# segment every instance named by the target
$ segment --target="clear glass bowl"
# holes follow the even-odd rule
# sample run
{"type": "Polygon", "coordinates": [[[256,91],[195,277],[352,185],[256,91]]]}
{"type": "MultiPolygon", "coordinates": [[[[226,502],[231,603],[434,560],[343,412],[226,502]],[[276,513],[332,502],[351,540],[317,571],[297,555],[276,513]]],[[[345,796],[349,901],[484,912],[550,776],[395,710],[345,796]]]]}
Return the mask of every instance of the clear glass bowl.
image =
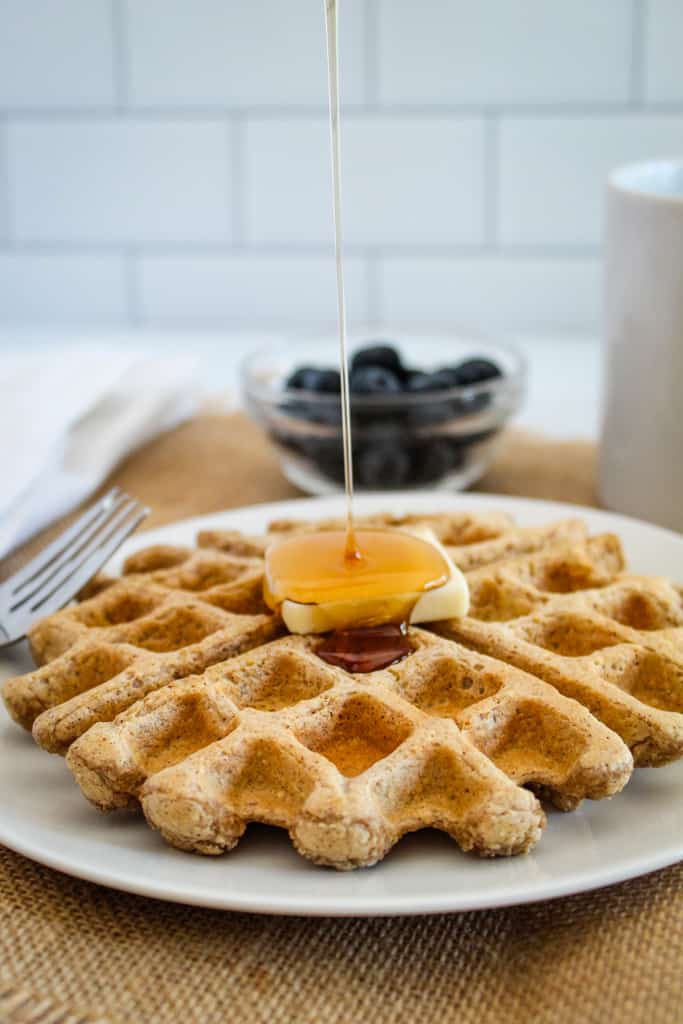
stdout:
{"type": "MultiPolygon", "coordinates": [[[[480,478],[490,464],[501,430],[523,401],[527,372],[523,357],[514,350],[473,335],[429,336],[391,334],[378,339],[369,334],[350,343],[350,353],[369,344],[390,344],[397,348],[406,367],[427,372],[477,357],[493,361],[503,374],[478,385],[453,387],[437,391],[385,394],[378,396],[351,394],[354,477],[354,487],[357,492],[384,490],[462,490],[480,478]]],[[[344,487],[340,396],[287,388],[286,381],[299,367],[338,368],[338,346],[335,338],[318,338],[305,341],[288,341],[254,352],[241,365],[241,382],[246,409],[266,430],[280,454],[281,468],[288,479],[305,492],[321,495],[336,492],[344,487]]]]}

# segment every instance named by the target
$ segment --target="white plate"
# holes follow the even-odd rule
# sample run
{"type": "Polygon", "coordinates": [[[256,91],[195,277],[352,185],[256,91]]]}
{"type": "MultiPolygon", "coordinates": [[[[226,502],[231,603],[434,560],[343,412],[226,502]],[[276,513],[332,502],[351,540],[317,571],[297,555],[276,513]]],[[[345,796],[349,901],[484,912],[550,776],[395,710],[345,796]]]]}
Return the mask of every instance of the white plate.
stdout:
{"type": "MultiPolygon", "coordinates": [[[[584,891],[633,877],[683,859],[683,762],[659,769],[639,769],[623,793],[611,801],[587,802],[574,814],[551,813],[545,834],[531,855],[490,861],[463,855],[449,837],[429,830],[407,837],[376,867],[345,874],[314,867],[295,853],[285,832],[253,825],[235,851],[219,858],[202,858],[171,849],[134,814],[99,815],[81,796],[62,760],[39,751],[29,736],[12,724],[0,709],[0,843],[49,866],[95,882],[149,896],[224,909],[303,915],[382,915],[458,911],[523,903],[584,891]]],[[[622,536],[633,570],[683,579],[683,536],[607,513],[550,503],[484,495],[446,496],[395,495],[358,498],[357,511],[494,508],[510,511],[520,523],[530,525],[581,513],[594,531],[614,530],[622,536]]],[[[256,506],[183,522],[136,536],[120,555],[155,542],[189,543],[199,528],[220,526],[258,533],[271,518],[338,515],[344,506],[338,497],[256,506]]],[[[26,649],[0,654],[0,679],[31,667],[26,649]]]]}

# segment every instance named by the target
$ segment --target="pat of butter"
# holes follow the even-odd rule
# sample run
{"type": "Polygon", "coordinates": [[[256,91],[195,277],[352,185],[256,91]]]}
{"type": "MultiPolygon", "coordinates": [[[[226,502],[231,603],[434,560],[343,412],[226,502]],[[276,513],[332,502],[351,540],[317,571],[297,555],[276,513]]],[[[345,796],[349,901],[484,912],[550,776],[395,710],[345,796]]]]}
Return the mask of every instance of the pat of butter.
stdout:
{"type": "Polygon", "coordinates": [[[287,599],[282,603],[280,611],[285,624],[291,633],[304,634],[327,632],[331,630],[360,626],[378,625],[387,622],[403,620],[415,624],[460,617],[467,614],[469,607],[469,592],[466,579],[430,529],[414,528],[406,531],[433,545],[441,554],[448,567],[448,577],[442,585],[418,594],[397,594],[387,598],[373,598],[365,600],[339,601],[316,604],[305,604],[287,599]]]}

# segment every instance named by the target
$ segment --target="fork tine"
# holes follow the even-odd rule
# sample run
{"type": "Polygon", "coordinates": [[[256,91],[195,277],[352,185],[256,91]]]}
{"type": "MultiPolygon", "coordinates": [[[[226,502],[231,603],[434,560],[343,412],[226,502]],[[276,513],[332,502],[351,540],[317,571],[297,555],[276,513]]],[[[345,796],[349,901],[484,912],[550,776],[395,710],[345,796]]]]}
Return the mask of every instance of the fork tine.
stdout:
{"type": "Polygon", "coordinates": [[[111,505],[101,509],[98,514],[58,556],[50,561],[42,571],[38,571],[19,588],[19,593],[15,591],[10,612],[32,600],[33,596],[45,588],[51,581],[62,573],[63,568],[78,559],[82,551],[88,547],[92,539],[102,532],[112,522],[118,522],[121,517],[125,516],[126,508],[131,511],[133,500],[124,493],[117,496],[111,505]]]}
{"type": "Polygon", "coordinates": [[[134,512],[132,518],[127,518],[120,524],[112,528],[89,547],[92,549],[85,553],[85,558],[74,567],[68,567],[68,572],[46,593],[38,594],[30,609],[32,616],[37,610],[42,615],[46,615],[61,608],[78,593],[82,588],[109,559],[119,547],[125,538],[129,536],[146,517],[150,510],[135,503],[127,512],[134,512]]]}
{"type": "Polygon", "coordinates": [[[139,504],[132,498],[128,498],[123,506],[118,508],[113,516],[108,517],[99,529],[92,533],[86,542],[75,547],[61,563],[56,571],[47,576],[43,582],[15,604],[9,611],[16,611],[22,607],[33,608],[40,599],[58,587],[96,550],[108,539],[109,535],[127,520],[131,514],[139,508],[139,504]]]}
{"type": "Polygon", "coordinates": [[[10,593],[14,594],[50,566],[60,554],[78,538],[82,531],[88,527],[99,516],[114,509],[126,496],[121,494],[119,488],[115,487],[106,494],[97,503],[87,510],[66,530],[4,582],[10,593]]]}

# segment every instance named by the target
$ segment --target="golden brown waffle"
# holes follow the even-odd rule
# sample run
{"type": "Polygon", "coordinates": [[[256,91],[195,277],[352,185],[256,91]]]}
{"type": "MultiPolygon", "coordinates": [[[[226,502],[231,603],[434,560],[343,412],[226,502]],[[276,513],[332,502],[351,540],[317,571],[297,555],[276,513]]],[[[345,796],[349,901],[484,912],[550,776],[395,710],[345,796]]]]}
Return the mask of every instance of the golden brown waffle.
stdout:
{"type": "MultiPolygon", "coordinates": [[[[483,512],[479,513],[427,514],[410,514],[400,515],[384,514],[356,517],[354,522],[358,528],[379,529],[425,526],[431,529],[463,572],[519,554],[537,551],[561,540],[574,541],[583,539],[586,535],[585,525],[578,519],[569,519],[538,527],[517,527],[506,513],[483,512]]],[[[346,519],[331,518],[324,520],[279,520],[270,523],[267,535],[249,536],[236,531],[216,530],[202,530],[198,536],[199,547],[213,548],[238,556],[262,556],[266,548],[273,540],[290,533],[309,532],[313,530],[337,530],[346,528],[346,519]]]]}
{"type": "MultiPolygon", "coordinates": [[[[520,554],[541,550],[559,541],[579,541],[586,537],[586,526],[578,519],[563,520],[539,527],[517,527],[507,514],[493,512],[430,515],[426,514],[401,515],[379,514],[355,518],[358,528],[393,529],[427,527],[432,530],[459,567],[465,572],[520,554]]],[[[253,587],[255,592],[260,590],[262,577],[256,572],[270,543],[290,533],[345,528],[347,521],[338,517],[324,520],[282,520],[271,522],[267,534],[249,535],[233,530],[203,530],[197,536],[197,549],[167,545],[158,545],[139,551],[127,559],[123,567],[124,576],[144,574],[154,582],[176,584],[177,573],[173,570],[182,566],[186,576],[196,562],[202,565],[202,559],[211,558],[207,551],[221,552],[241,563],[250,559],[254,567],[253,587]]],[[[83,592],[82,597],[92,596],[116,582],[116,578],[99,573],[83,592]]]]}
{"type": "Polygon", "coordinates": [[[409,632],[415,652],[389,670],[355,676],[321,661],[315,653],[318,639],[288,637],[155,692],[112,722],[95,726],[71,746],[66,760],[87,797],[103,810],[128,805],[140,796],[147,817],[174,846],[215,854],[234,847],[250,820],[287,827],[298,850],[315,861],[344,868],[376,862],[406,832],[433,825],[450,833],[463,848],[489,854],[520,852],[538,839],[543,820],[538,807],[509,782],[530,783],[567,810],[586,797],[599,798],[617,793],[631,776],[632,758],[622,742],[582,707],[524,673],[415,628],[409,632]]]}
{"type": "Polygon", "coordinates": [[[467,618],[434,624],[435,631],[525,670],[552,684],[558,691],[577,700],[622,737],[639,765],[659,765],[683,756],[683,592],[665,579],[624,575],[619,540],[609,534],[576,545],[554,545],[540,553],[491,566],[468,575],[473,603],[467,618]]]}
{"type": "Polygon", "coordinates": [[[615,535],[608,534],[589,538],[585,536],[556,538],[551,536],[548,543],[534,552],[480,563],[466,573],[470,595],[470,616],[482,620],[500,622],[519,617],[546,605],[561,595],[604,586],[615,579],[624,567],[624,557],[619,539],[615,535]]]}
{"type": "MultiPolygon", "coordinates": [[[[27,676],[8,681],[4,688],[5,702],[12,717],[27,729],[35,725],[35,737],[47,750],[63,752],[80,733],[101,718],[107,721],[149,688],[205,667],[216,660],[261,642],[260,619],[253,622],[219,612],[260,615],[266,611],[262,600],[263,552],[274,535],[294,529],[292,524],[273,524],[270,535],[252,538],[232,531],[205,531],[198,536],[198,548],[155,545],[135,553],[124,562],[122,581],[99,575],[88,588],[86,601],[39,623],[28,636],[36,662],[43,667],[27,676]],[[139,630],[156,629],[159,618],[160,639],[138,640],[139,630]],[[203,629],[206,642],[195,652],[203,629]],[[222,634],[209,641],[208,635],[217,632],[222,634]],[[145,683],[138,677],[144,671],[145,683]]],[[[439,534],[462,543],[486,541],[511,528],[509,517],[498,513],[425,517],[439,534]]],[[[417,517],[373,516],[373,525],[410,525],[417,517]]],[[[274,621],[269,618],[262,637],[269,640],[275,633],[274,621]]],[[[297,524],[296,529],[313,528],[310,524],[297,524]]]]}
{"type": "MultiPolygon", "coordinates": [[[[240,546],[237,535],[226,531],[226,535],[235,536],[234,550],[219,552],[219,546],[201,542],[202,534],[198,535],[198,547],[158,544],[143,548],[127,558],[122,567],[123,577],[142,576],[148,581],[172,590],[181,589],[193,592],[202,592],[203,598],[228,610],[242,610],[247,602],[250,608],[264,608],[261,598],[263,550],[252,553],[253,544],[246,538],[240,546]],[[229,607],[231,601],[236,608],[229,607]]],[[[120,579],[103,573],[98,573],[78,597],[82,600],[95,595],[120,579]]]]}
{"type": "Polygon", "coordinates": [[[159,570],[160,549],[152,549],[137,557],[145,566],[144,573],[130,575],[87,600],[47,618],[32,628],[29,638],[34,657],[41,667],[27,675],[6,681],[2,695],[13,719],[28,729],[32,726],[37,743],[51,751],[63,753],[74,739],[96,722],[109,720],[141,697],[173,679],[184,677],[275,637],[283,629],[278,619],[263,611],[261,592],[262,565],[251,560],[241,560],[216,552],[189,553],[181,563],[159,570]]]}
{"type": "Polygon", "coordinates": [[[619,792],[628,779],[634,762],[653,765],[683,755],[683,602],[680,589],[663,580],[626,576],[618,537],[588,538],[584,524],[573,518],[542,527],[517,528],[505,514],[364,516],[358,526],[399,528],[429,525],[467,575],[473,601],[469,617],[411,632],[414,652],[390,669],[356,677],[323,662],[314,652],[319,638],[275,638],[284,629],[262,604],[263,553],[273,539],[293,531],[343,527],[343,521],[273,523],[266,536],[252,537],[229,531],[203,531],[196,547],[154,546],[130,556],[120,580],[101,579],[90,589],[94,596],[38,624],[30,638],[39,669],[5,684],[5,700],[13,716],[48,750],[63,753],[86,796],[103,809],[141,803],[150,821],[175,845],[212,854],[233,847],[251,819],[287,827],[298,850],[318,862],[348,868],[379,860],[403,833],[431,825],[449,832],[465,848],[492,855],[527,850],[539,837],[544,815],[526,784],[564,809],[619,792]]]}

